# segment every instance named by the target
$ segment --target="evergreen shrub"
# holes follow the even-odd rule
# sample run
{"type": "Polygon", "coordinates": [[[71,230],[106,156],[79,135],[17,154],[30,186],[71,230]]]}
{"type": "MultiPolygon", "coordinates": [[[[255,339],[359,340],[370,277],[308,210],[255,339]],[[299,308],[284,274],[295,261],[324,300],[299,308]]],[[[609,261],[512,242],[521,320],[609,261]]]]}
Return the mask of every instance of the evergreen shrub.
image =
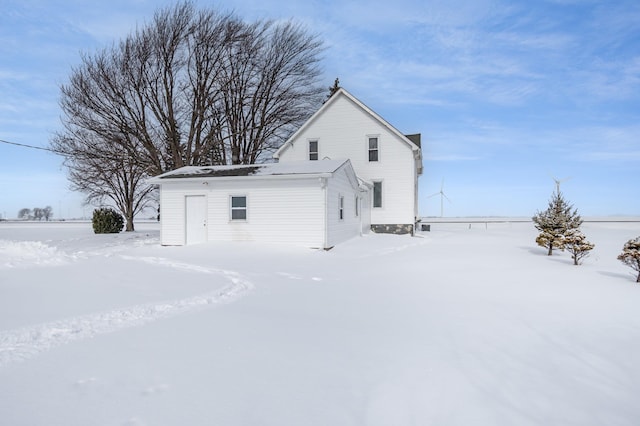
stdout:
{"type": "Polygon", "coordinates": [[[636,282],[640,283],[640,236],[626,242],[623,248],[623,252],[616,258],[621,261],[626,265],[630,267],[634,270],[638,272],[636,282]]]}
{"type": "Polygon", "coordinates": [[[98,234],[111,233],[118,233],[122,231],[124,224],[124,220],[123,216],[113,209],[109,208],[101,208],[94,211],[92,221],[94,233],[98,234]]]}

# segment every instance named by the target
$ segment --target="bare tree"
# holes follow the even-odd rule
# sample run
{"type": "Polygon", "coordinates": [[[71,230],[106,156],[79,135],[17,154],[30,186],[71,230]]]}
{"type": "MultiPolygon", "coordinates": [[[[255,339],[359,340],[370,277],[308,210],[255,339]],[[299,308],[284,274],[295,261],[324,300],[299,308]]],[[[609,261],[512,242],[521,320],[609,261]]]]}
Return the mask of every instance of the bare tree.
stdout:
{"type": "Polygon", "coordinates": [[[44,217],[44,213],[42,208],[36,207],[32,209],[32,215],[34,220],[36,220],[41,221],[44,217]]]}
{"type": "Polygon", "coordinates": [[[72,189],[84,192],[88,204],[99,205],[110,204],[115,206],[126,219],[126,231],[134,231],[134,216],[142,211],[153,201],[149,194],[155,189],[143,181],[147,176],[146,171],[139,166],[137,162],[132,160],[128,152],[124,151],[122,144],[103,140],[85,132],[84,138],[80,141],[74,140],[56,139],[55,143],[60,153],[65,155],[65,166],[68,168],[72,189]]]}
{"type": "Polygon", "coordinates": [[[53,210],[51,206],[46,206],[46,207],[42,209],[43,218],[47,221],[49,221],[53,216],[53,210]]]}
{"type": "Polygon", "coordinates": [[[137,211],[136,200],[148,194],[145,189],[131,186],[141,184],[143,178],[187,165],[251,163],[261,161],[306,120],[322,101],[319,65],[322,43],[298,24],[264,21],[246,23],[235,16],[208,9],[197,11],[191,3],[185,2],[174,7],[159,10],[149,24],[138,29],[116,45],[81,57],[81,64],[72,70],[69,82],[61,87],[61,104],[64,129],[52,138],[52,147],[65,156],[74,187],[86,192],[90,201],[105,197],[114,200],[129,223],[131,212],[137,211]]]}
{"type": "Polygon", "coordinates": [[[303,123],[321,102],[322,89],[316,83],[320,73],[318,65],[322,45],[315,36],[307,34],[301,26],[291,22],[277,23],[267,21],[245,26],[240,38],[227,47],[221,88],[223,119],[220,128],[219,140],[227,140],[232,164],[251,164],[259,161],[265,152],[271,152],[278,148],[294,130],[303,123]]]}
{"type": "Polygon", "coordinates": [[[321,101],[319,61],[322,45],[315,35],[310,35],[300,26],[290,22],[280,23],[265,22],[247,23],[230,14],[223,14],[210,10],[196,11],[191,3],[183,3],[175,7],[160,10],[149,25],[137,30],[116,46],[90,55],[83,55],[81,65],[73,70],[68,84],[62,86],[61,106],[64,113],[65,135],[72,139],[76,136],[76,129],[82,129],[121,146],[152,175],[186,165],[241,162],[256,162],[262,153],[277,148],[282,141],[313,112],[321,101]],[[114,131],[127,137],[114,138],[114,131]]]}
{"type": "Polygon", "coordinates": [[[18,219],[27,220],[31,219],[31,209],[27,208],[22,208],[18,213],[18,219]]]}

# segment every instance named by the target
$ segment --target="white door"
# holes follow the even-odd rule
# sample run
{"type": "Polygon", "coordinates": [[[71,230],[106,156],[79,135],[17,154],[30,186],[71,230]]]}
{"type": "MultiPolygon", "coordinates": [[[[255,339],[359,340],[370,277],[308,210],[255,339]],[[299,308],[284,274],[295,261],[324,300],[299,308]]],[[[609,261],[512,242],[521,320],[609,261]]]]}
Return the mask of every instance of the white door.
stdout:
{"type": "Polygon", "coordinates": [[[196,196],[186,196],[186,213],[185,218],[186,222],[185,226],[186,232],[186,244],[195,244],[202,243],[207,241],[206,205],[206,198],[203,194],[196,196]]]}

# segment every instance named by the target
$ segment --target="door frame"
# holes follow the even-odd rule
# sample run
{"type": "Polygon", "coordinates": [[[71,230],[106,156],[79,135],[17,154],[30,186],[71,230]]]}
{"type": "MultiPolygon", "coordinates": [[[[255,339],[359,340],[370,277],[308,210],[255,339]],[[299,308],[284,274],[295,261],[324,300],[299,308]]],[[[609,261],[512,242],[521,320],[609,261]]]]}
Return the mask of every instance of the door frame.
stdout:
{"type": "MultiPolygon", "coordinates": [[[[208,233],[207,229],[208,225],[207,208],[207,198],[206,194],[190,194],[185,196],[185,202],[184,206],[185,210],[185,222],[184,235],[185,245],[203,243],[208,241],[208,233]],[[202,226],[201,233],[196,232],[199,226],[192,224],[190,226],[190,220],[193,216],[194,211],[193,208],[199,209],[199,213],[196,217],[196,220],[202,221],[202,226]],[[193,204],[194,200],[198,200],[198,204],[193,204]]],[[[192,222],[195,219],[191,219],[192,222]]]]}

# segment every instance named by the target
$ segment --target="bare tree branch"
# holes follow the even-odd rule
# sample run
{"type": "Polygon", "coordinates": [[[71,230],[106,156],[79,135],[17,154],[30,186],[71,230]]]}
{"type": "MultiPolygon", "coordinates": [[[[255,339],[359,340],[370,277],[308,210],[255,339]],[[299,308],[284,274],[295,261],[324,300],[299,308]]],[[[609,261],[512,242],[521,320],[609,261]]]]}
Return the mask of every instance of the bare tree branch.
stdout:
{"type": "Polygon", "coordinates": [[[117,44],[92,54],[82,54],[80,65],[72,69],[68,83],[61,86],[60,104],[63,112],[63,130],[54,136],[51,143],[53,149],[65,156],[72,184],[94,202],[107,198],[115,202],[127,219],[144,203],[138,198],[148,196],[148,190],[138,188],[145,177],[188,165],[253,163],[264,161],[323,101],[319,64],[322,44],[318,37],[310,34],[301,26],[292,22],[276,23],[269,21],[245,22],[232,14],[224,14],[210,9],[196,10],[192,3],[187,2],[159,10],[148,25],[138,29],[117,44]]]}

